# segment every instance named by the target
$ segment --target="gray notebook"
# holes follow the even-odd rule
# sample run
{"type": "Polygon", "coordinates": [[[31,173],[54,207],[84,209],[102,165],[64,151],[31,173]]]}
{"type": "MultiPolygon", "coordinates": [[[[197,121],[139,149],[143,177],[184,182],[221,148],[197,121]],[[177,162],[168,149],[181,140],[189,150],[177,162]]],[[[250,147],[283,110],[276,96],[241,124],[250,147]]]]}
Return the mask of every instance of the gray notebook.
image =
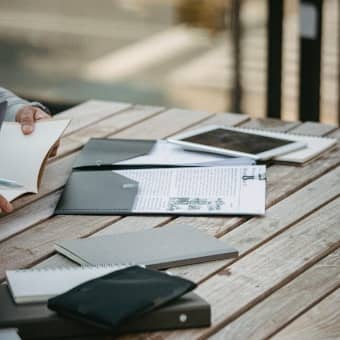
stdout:
{"type": "Polygon", "coordinates": [[[177,224],[175,225],[134,232],[82,239],[61,241],[54,245],[57,251],[79,264],[96,265],[104,264],[119,265],[131,265],[140,264],[155,269],[164,269],[177,266],[193,264],[203,262],[237,257],[238,253],[236,249],[229,246],[226,243],[215,238],[190,226],[177,224]]]}

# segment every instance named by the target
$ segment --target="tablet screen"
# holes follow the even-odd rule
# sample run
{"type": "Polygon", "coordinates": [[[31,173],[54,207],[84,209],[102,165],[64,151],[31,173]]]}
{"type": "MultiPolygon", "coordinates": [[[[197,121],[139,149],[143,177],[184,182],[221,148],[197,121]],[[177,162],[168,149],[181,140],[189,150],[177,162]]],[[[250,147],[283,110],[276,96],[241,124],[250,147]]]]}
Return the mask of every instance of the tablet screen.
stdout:
{"type": "Polygon", "coordinates": [[[219,128],[214,130],[213,130],[182,139],[180,140],[188,142],[225,149],[247,153],[252,154],[256,154],[268,151],[278,147],[284,146],[295,142],[292,141],[269,137],[252,134],[244,132],[228,130],[219,128]]]}

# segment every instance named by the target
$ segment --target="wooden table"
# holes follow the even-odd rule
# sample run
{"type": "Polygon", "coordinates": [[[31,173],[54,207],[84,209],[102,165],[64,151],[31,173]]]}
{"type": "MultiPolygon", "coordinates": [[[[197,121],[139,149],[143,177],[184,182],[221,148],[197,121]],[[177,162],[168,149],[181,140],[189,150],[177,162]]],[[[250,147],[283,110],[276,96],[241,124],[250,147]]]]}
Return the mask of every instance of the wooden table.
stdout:
{"type": "MultiPolygon", "coordinates": [[[[53,216],[54,208],[70,171],[72,163],[81,148],[90,137],[129,138],[163,138],[194,126],[215,123],[229,125],[237,125],[320,136],[325,135],[340,138],[340,129],[316,123],[285,122],[276,120],[253,120],[245,115],[222,113],[212,113],[96,101],[90,101],[59,114],[57,118],[71,118],[72,122],[63,138],[58,157],[50,161],[45,172],[39,194],[25,196],[14,202],[16,212],[0,218],[0,274],[3,281],[5,269],[24,268],[33,266],[50,267],[63,265],[72,266],[70,262],[54,252],[53,247],[56,240],[111,234],[157,227],[180,222],[191,225],[219,238],[238,249],[240,254],[238,259],[219,261],[171,269],[175,273],[200,283],[196,292],[212,304],[212,326],[208,328],[181,331],[163,332],[138,335],[144,338],[162,338],[186,339],[211,337],[215,339],[257,339],[273,336],[277,339],[315,339],[340,338],[340,196],[340,145],[304,167],[274,165],[267,168],[267,208],[265,217],[170,217],[72,216],[53,216]]],[[[123,338],[135,337],[127,335],[123,338]]]]}

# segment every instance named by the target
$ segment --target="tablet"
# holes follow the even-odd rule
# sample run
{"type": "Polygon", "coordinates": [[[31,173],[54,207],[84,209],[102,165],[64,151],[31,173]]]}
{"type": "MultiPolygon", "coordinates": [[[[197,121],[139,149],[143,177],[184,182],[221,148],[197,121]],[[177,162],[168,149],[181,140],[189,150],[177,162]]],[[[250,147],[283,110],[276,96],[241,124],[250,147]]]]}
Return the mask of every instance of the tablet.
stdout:
{"type": "Polygon", "coordinates": [[[305,143],[292,140],[289,136],[280,136],[280,138],[269,137],[261,134],[261,131],[238,128],[231,128],[223,126],[218,126],[214,125],[205,127],[180,134],[168,139],[169,142],[177,144],[181,146],[185,149],[208,152],[231,156],[243,156],[258,160],[266,160],[276,156],[288,153],[306,147],[305,143]]]}

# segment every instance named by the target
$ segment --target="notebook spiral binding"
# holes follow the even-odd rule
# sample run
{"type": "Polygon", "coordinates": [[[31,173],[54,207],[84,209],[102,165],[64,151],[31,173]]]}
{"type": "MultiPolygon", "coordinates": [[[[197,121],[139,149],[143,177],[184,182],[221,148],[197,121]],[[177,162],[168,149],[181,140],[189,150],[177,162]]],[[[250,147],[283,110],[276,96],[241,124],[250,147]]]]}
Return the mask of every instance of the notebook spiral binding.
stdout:
{"type": "Polygon", "coordinates": [[[65,267],[43,268],[33,268],[23,269],[13,270],[13,272],[22,273],[29,272],[33,272],[64,271],[77,271],[93,269],[94,270],[99,269],[110,268],[114,269],[121,268],[121,269],[132,266],[139,266],[145,268],[145,266],[143,265],[131,263],[125,263],[123,264],[104,264],[92,265],[88,264],[74,267],[65,267]]]}
{"type": "Polygon", "coordinates": [[[257,131],[266,133],[271,134],[275,133],[278,137],[280,136],[285,137],[289,137],[289,135],[291,135],[295,137],[302,137],[300,138],[306,137],[316,139],[333,139],[329,137],[319,136],[318,136],[302,133],[304,134],[295,133],[291,131],[285,131],[287,132],[272,130],[274,129],[266,129],[254,127],[255,128],[232,127],[235,129],[246,132],[257,132],[257,131]]]}

